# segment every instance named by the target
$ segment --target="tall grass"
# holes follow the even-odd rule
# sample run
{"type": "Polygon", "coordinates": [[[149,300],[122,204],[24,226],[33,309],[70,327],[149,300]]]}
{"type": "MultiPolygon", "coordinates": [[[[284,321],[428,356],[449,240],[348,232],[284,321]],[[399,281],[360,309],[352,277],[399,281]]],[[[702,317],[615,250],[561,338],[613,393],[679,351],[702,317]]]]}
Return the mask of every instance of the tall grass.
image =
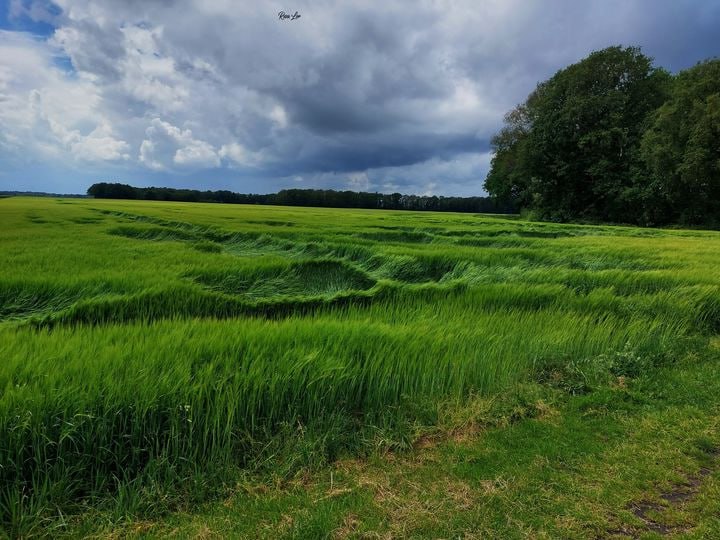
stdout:
{"type": "MultiPolygon", "coordinates": [[[[551,369],[633,360],[633,374],[671,357],[685,339],[718,331],[720,322],[720,237],[717,233],[540,224],[496,217],[444,214],[95,201],[57,201],[13,198],[0,200],[0,525],[12,536],[31,534],[57,515],[112,498],[119,507],[132,512],[140,505],[161,505],[173,490],[191,486],[197,497],[232,478],[232,471],[267,459],[278,463],[279,445],[305,440],[321,460],[362,450],[367,433],[380,426],[400,438],[412,421],[432,422],[432,404],[477,393],[492,393],[551,369]]],[[[284,459],[309,459],[298,445],[284,459]]]]}

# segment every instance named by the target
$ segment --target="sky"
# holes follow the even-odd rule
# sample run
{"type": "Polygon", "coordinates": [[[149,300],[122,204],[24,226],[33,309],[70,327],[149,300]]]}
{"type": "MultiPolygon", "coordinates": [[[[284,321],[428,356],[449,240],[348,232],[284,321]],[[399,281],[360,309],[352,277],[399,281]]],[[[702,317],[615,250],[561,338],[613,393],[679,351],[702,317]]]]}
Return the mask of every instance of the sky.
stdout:
{"type": "Polygon", "coordinates": [[[307,0],[0,0],[0,190],[82,193],[95,181],[114,181],[132,184],[266,193],[285,188],[315,188],[467,196],[484,194],[482,185],[491,161],[490,138],[501,126],[504,114],[527,97],[539,82],[596,50],[614,45],[636,45],[673,73],[720,54],[720,0],[359,0],[355,1],[307,0]],[[280,19],[280,10],[301,17],[280,19]]]}

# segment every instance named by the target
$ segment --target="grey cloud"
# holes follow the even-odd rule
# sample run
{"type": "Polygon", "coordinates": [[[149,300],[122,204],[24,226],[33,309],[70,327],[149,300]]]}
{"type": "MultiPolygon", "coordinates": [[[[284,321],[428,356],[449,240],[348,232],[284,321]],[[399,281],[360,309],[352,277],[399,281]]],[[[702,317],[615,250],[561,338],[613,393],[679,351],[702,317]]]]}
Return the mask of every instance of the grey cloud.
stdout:
{"type": "Polygon", "coordinates": [[[101,28],[98,24],[86,21],[81,21],[69,26],[58,28],[53,37],[53,42],[64,50],[71,58],[75,69],[84,72],[100,77],[110,83],[117,81],[120,77],[119,63],[125,55],[122,33],[118,27],[101,28]]]}

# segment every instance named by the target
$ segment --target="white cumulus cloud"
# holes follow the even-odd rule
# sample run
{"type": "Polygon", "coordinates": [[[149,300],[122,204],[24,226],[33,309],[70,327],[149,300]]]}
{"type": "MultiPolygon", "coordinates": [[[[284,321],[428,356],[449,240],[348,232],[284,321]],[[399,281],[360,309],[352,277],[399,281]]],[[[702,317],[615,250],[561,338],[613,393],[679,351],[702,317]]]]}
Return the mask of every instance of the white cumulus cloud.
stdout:
{"type": "Polygon", "coordinates": [[[192,129],[181,129],[169,123],[158,118],[154,118],[145,132],[146,138],[141,142],[139,160],[149,168],[155,170],[166,170],[176,166],[183,168],[211,168],[220,166],[220,157],[212,145],[205,141],[193,137],[192,129]]]}

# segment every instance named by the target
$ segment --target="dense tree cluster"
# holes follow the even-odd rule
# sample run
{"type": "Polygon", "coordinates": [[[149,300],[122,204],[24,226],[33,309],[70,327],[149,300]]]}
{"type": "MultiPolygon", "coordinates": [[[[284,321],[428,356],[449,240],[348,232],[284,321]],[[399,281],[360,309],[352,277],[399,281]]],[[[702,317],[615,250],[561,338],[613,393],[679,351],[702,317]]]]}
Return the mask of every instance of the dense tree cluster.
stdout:
{"type": "Polygon", "coordinates": [[[560,71],[537,87],[524,102],[506,115],[504,128],[493,138],[494,157],[485,185],[487,191],[497,199],[531,211],[538,217],[558,221],[581,220],[621,222],[654,225],[674,223],[720,225],[720,60],[708,60],[674,76],[657,66],[637,48],[610,47],[593,53],[583,60],[560,71]]]}
{"type": "Polygon", "coordinates": [[[47,192],[27,191],[9,191],[0,191],[0,198],[4,198],[16,196],[48,197],[65,198],[85,198],[86,195],[67,193],[51,193],[47,192]]]}
{"type": "Polygon", "coordinates": [[[513,213],[514,209],[511,203],[499,201],[489,197],[455,197],[404,195],[399,193],[388,194],[346,191],[306,189],[293,189],[283,190],[273,194],[242,194],[229,191],[206,191],[153,187],[141,188],[119,183],[103,183],[93,184],[87,191],[88,195],[98,198],[176,201],[187,202],[215,202],[237,204],[259,204],[293,206],[409,210],[421,211],[425,210],[486,213],[513,213]]]}

